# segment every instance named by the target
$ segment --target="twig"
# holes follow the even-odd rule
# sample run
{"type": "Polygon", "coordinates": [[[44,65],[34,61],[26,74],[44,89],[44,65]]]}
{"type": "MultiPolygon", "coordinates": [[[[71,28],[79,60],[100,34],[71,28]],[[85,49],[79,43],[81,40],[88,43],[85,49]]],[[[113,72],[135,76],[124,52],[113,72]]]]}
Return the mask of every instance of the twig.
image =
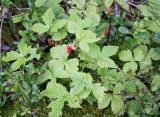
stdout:
{"type": "Polygon", "coordinates": [[[115,11],[114,9],[114,15],[115,17],[119,17],[120,15],[120,11],[119,6],[117,2],[114,3],[114,7],[115,11]]]}
{"type": "Polygon", "coordinates": [[[127,1],[129,2],[127,3],[137,8],[139,8],[139,5],[136,5],[131,2],[127,1]]]}
{"type": "Polygon", "coordinates": [[[17,15],[15,15],[11,16],[11,18],[19,16],[22,16],[26,14],[25,12],[17,15]]]}
{"type": "MultiPolygon", "coordinates": [[[[1,57],[1,49],[2,37],[2,31],[3,23],[5,15],[5,11],[3,7],[2,12],[2,14],[0,26],[0,59],[1,57]]],[[[0,74],[2,72],[2,68],[1,68],[0,69],[0,74]]],[[[0,62],[1,67],[2,67],[2,64],[0,62]]]]}
{"type": "Polygon", "coordinates": [[[21,8],[17,7],[12,1],[12,5],[19,11],[25,10],[29,10],[31,8],[21,8]]]}
{"type": "Polygon", "coordinates": [[[139,95],[135,93],[131,93],[133,94],[123,95],[121,95],[125,100],[136,97],[137,96],[139,95]]]}
{"type": "Polygon", "coordinates": [[[145,1],[141,3],[138,5],[135,4],[129,1],[126,1],[126,2],[120,5],[121,6],[122,6],[128,3],[129,4],[137,8],[139,8],[139,6],[146,3],[148,1],[145,1]]]}

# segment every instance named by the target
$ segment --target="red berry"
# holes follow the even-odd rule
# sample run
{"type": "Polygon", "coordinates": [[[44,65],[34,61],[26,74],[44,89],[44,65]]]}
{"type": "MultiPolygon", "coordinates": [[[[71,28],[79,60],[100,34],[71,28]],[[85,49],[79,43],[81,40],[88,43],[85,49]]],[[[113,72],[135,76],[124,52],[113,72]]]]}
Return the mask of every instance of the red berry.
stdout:
{"type": "Polygon", "coordinates": [[[67,49],[72,49],[71,46],[67,46],[67,49]]]}
{"type": "Polygon", "coordinates": [[[69,44],[68,46],[67,44],[67,51],[70,55],[72,52],[75,48],[73,44],[69,44]]]}
{"type": "Polygon", "coordinates": [[[70,55],[72,52],[72,50],[67,50],[67,51],[70,55]]]}

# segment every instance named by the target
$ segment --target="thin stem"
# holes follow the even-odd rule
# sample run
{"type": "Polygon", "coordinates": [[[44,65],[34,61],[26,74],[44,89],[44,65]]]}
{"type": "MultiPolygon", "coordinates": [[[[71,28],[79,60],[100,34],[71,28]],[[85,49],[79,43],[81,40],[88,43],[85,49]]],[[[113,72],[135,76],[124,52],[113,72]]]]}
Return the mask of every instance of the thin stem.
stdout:
{"type": "Polygon", "coordinates": [[[26,14],[27,13],[22,13],[20,14],[11,16],[11,18],[18,16],[22,16],[26,14]]]}
{"type": "Polygon", "coordinates": [[[24,99],[29,106],[31,105],[29,96],[28,96],[24,90],[19,82],[15,80],[14,76],[7,71],[4,71],[6,74],[7,75],[12,79],[16,81],[22,94],[24,95],[21,95],[25,98],[24,99]]]}
{"type": "MultiPolygon", "coordinates": [[[[2,31],[4,18],[5,13],[3,8],[2,10],[2,14],[0,27],[0,59],[1,57],[1,49],[2,37],[2,31]]],[[[1,68],[0,69],[0,74],[2,72],[2,68],[1,68]]],[[[1,67],[2,67],[2,64],[0,62],[1,67]]]]}
{"type": "Polygon", "coordinates": [[[12,1],[12,5],[19,11],[25,10],[29,10],[31,8],[21,8],[17,7],[12,1]]]}
{"type": "Polygon", "coordinates": [[[136,5],[131,2],[129,2],[127,3],[137,8],[139,8],[139,5],[136,5]]]}

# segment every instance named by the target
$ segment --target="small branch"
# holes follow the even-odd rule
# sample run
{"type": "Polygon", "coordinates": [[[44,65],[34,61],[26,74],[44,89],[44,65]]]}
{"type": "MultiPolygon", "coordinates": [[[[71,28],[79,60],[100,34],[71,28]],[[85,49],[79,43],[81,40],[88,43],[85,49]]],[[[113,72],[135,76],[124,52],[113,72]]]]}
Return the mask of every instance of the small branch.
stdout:
{"type": "Polygon", "coordinates": [[[12,1],[12,5],[19,11],[25,10],[29,10],[31,8],[21,8],[17,7],[12,1]]]}
{"type": "Polygon", "coordinates": [[[137,96],[139,95],[135,93],[131,93],[133,94],[123,95],[121,95],[125,100],[136,97],[137,96]]]}
{"type": "Polygon", "coordinates": [[[25,12],[17,15],[15,15],[11,16],[11,18],[18,16],[22,16],[26,14],[25,12]]]}
{"type": "Polygon", "coordinates": [[[2,28],[4,19],[5,11],[4,13],[5,10],[3,8],[2,13],[1,19],[0,30],[0,49],[1,47],[1,40],[2,32],[2,28]]]}
{"type": "Polygon", "coordinates": [[[137,8],[139,8],[139,5],[136,5],[131,2],[127,1],[129,2],[127,3],[137,8]]]}
{"type": "Polygon", "coordinates": [[[114,15],[115,17],[119,17],[120,15],[120,11],[119,6],[117,2],[115,2],[114,5],[114,15]]]}
{"type": "MultiPolygon", "coordinates": [[[[1,57],[1,51],[2,37],[2,33],[3,23],[5,15],[5,8],[3,8],[2,11],[1,21],[0,26],[0,59],[1,57]]],[[[0,74],[2,71],[2,64],[0,63],[1,68],[0,69],[0,74]]]]}
{"type": "Polygon", "coordinates": [[[146,3],[148,1],[143,2],[138,5],[135,4],[129,1],[127,1],[121,5],[119,6],[122,6],[126,4],[129,4],[137,8],[139,8],[139,6],[146,3]]]}

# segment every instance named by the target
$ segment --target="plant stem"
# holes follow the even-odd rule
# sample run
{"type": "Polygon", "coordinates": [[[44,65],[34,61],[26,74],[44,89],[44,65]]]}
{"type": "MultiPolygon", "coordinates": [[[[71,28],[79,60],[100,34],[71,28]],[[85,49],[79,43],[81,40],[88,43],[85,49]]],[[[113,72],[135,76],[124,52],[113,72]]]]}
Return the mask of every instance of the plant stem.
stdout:
{"type": "MultiPolygon", "coordinates": [[[[18,81],[16,81],[18,84],[19,88],[23,95],[21,95],[25,98],[24,99],[28,105],[29,106],[31,106],[30,99],[28,95],[26,93],[21,85],[18,81]]],[[[15,80],[14,76],[7,71],[4,70],[4,71],[11,79],[15,80]]]]}
{"type": "MultiPolygon", "coordinates": [[[[2,37],[2,31],[4,18],[5,12],[4,13],[4,8],[2,8],[2,14],[0,26],[0,59],[1,57],[1,49],[2,37]]],[[[1,66],[0,70],[0,74],[2,71],[2,64],[0,62],[0,68],[1,66]]]]}

